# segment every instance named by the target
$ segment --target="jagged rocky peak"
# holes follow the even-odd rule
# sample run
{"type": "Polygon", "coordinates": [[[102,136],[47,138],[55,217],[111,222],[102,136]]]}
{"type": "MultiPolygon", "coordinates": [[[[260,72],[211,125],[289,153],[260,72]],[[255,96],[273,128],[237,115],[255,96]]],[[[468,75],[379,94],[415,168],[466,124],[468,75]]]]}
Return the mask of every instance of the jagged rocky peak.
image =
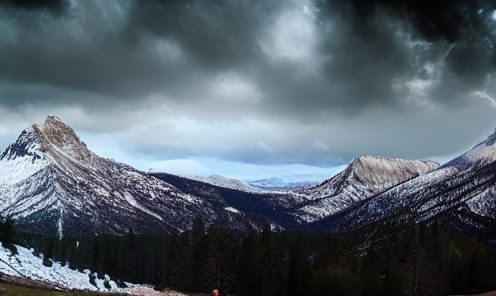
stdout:
{"type": "Polygon", "coordinates": [[[95,157],[93,153],[87,149],[86,144],[82,142],[72,128],[65,124],[58,118],[54,116],[48,116],[42,128],[35,124],[23,130],[17,139],[15,143],[11,144],[0,156],[0,160],[12,160],[21,157],[33,157],[33,161],[42,157],[46,153],[60,160],[61,152],[75,160],[85,162],[89,162],[95,157]]]}
{"type": "Polygon", "coordinates": [[[438,167],[440,165],[431,161],[417,160],[412,160],[392,158],[372,156],[363,156],[354,159],[350,164],[353,174],[361,179],[362,181],[370,183],[388,183],[392,182],[394,183],[403,181],[432,170],[438,167]]]}
{"type": "Polygon", "coordinates": [[[50,144],[61,150],[77,160],[82,161],[87,161],[92,158],[92,154],[87,148],[86,144],[80,140],[75,131],[70,127],[64,123],[56,116],[49,115],[45,121],[42,132],[50,144]]]}
{"type": "Polygon", "coordinates": [[[433,162],[420,160],[410,160],[370,156],[362,156],[352,160],[345,170],[315,187],[301,191],[309,196],[314,200],[298,210],[300,215],[306,222],[313,222],[325,218],[372,196],[379,193],[384,190],[391,187],[437,168],[439,165],[433,162]]]}
{"type": "Polygon", "coordinates": [[[79,138],[72,128],[67,125],[61,121],[58,117],[49,115],[47,118],[43,126],[43,132],[49,141],[58,148],[62,148],[78,146],[86,146],[79,138]]]}
{"type": "MultiPolygon", "coordinates": [[[[355,188],[362,188],[357,191],[365,190],[373,192],[384,189],[433,170],[439,167],[439,164],[430,161],[418,160],[412,160],[372,156],[362,156],[352,160],[345,170],[308,191],[316,193],[321,196],[335,195],[350,186],[355,188]]],[[[363,192],[358,195],[367,196],[363,192]]]]}

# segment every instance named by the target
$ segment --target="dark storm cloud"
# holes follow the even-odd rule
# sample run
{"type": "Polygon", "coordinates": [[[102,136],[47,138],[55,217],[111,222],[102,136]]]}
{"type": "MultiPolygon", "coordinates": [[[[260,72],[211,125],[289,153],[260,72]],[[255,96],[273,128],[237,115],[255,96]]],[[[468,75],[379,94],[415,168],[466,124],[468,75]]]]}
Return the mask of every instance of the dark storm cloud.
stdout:
{"type": "Polygon", "coordinates": [[[476,34],[486,35],[491,33],[492,24],[488,24],[496,6],[496,1],[492,0],[475,1],[455,0],[440,0],[436,1],[418,0],[408,0],[404,1],[384,0],[369,1],[359,0],[347,1],[353,8],[358,18],[370,18],[377,7],[381,7],[385,9],[389,12],[399,17],[407,17],[420,34],[428,41],[438,41],[445,38],[449,43],[457,42],[466,37],[467,33],[472,35],[476,34]]]}
{"type": "Polygon", "coordinates": [[[484,87],[487,75],[493,73],[496,65],[496,55],[495,48],[496,38],[493,14],[496,7],[496,1],[446,1],[409,0],[405,1],[383,0],[370,1],[362,0],[341,1],[317,1],[321,20],[324,24],[328,19],[344,17],[342,24],[347,33],[343,42],[336,41],[334,36],[329,36],[323,49],[325,51],[341,53],[339,67],[333,65],[327,70],[331,73],[340,69],[351,69],[344,72],[340,85],[346,85],[355,80],[355,89],[349,92],[351,99],[358,97],[367,98],[367,101],[385,100],[388,104],[398,100],[398,94],[388,91],[388,87],[395,78],[414,75],[419,69],[418,64],[412,63],[412,58],[418,58],[419,54],[422,62],[435,62],[435,53],[447,48],[446,43],[453,46],[444,60],[446,65],[436,87],[430,94],[430,100],[448,105],[457,104],[468,99],[471,92],[484,87]],[[402,30],[419,40],[428,42],[430,49],[423,52],[408,52],[403,44],[394,41],[394,31],[384,30],[385,26],[380,20],[398,27],[394,30],[402,30]]]}
{"type": "MultiPolygon", "coordinates": [[[[52,107],[63,110],[87,131],[105,133],[118,132],[123,134],[122,143],[136,140],[131,153],[177,156],[204,155],[262,163],[300,162],[323,163],[328,159],[388,151],[394,148],[416,157],[414,144],[424,139],[418,134],[385,149],[389,139],[401,137],[405,129],[401,117],[418,118],[428,109],[431,126],[441,121],[451,123],[449,115],[437,116],[445,109],[458,112],[482,102],[481,98],[494,100],[496,75],[496,22],[493,17],[496,1],[452,1],[334,0],[268,1],[264,0],[172,1],[147,0],[111,1],[0,1],[0,114],[40,106],[44,112],[52,107]],[[162,126],[144,125],[163,119],[162,126]],[[374,138],[382,139],[373,145],[374,138]]],[[[425,148],[421,155],[443,151],[455,142],[447,141],[435,149],[425,148]]],[[[480,130],[487,120],[463,124],[480,130]]],[[[469,138],[467,134],[458,136],[457,145],[469,138]]],[[[437,137],[431,134],[425,143],[437,137]]],[[[490,118],[488,110],[483,119],[490,118]]]]}
{"type": "MultiPolygon", "coordinates": [[[[137,44],[128,41],[125,37],[124,27],[127,27],[126,2],[100,1],[80,1],[75,7],[71,7],[62,17],[44,13],[44,9],[28,10],[19,8],[15,10],[13,6],[0,7],[0,13],[4,16],[2,29],[5,33],[0,39],[0,76],[3,80],[30,86],[41,85],[71,90],[84,91],[121,99],[143,97],[157,89],[157,85],[174,85],[179,89],[182,85],[181,81],[184,77],[187,66],[182,65],[181,59],[163,58],[154,40],[142,40],[137,44]]],[[[9,102],[1,101],[15,105],[22,103],[28,98],[24,96],[25,100],[19,101],[15,97],[9,102]]],[[[85,101],[79,102],[84,105],[85,101]]]]}
{"type": "Polygon", "coordinates": [[[333,14],[337,12],[341,13],[343,12],[347,13],[350,21],[356,33],[366,38],[374,37],[369,35],[370,28],[367,25],[367,21],[374,18],[377,8],[385,9],[390,14],[399,17],[405,17],[409,19],[418,32],[426,39],[430,41],[437,41],[442,38],[450,42],[456,42],[461,36],[467,25],[471,25],[480,20],[472,15],[476,15],[480,8],[491,8],[490,1],[466,1],[460,0],[456,1],[442,0],[437,1],[417,0],[396,1],[392,0],[377,0],[373,1],[359,0],[342,1],[338,0],[336,1],[319,1],[318,6],[326,13],[333,14]]]}
{"type": "Polygon", "coordinates": [[[410,56],[404,45],[395,39],[389,23],[376,18],[364,21],[360,30],[362,35],[354,34],[357,28],[348,23],[347,15],[336,12],[336,15],[325,19],[319,30],[319,45],[316,49],[315,55],[326,58],[316,66],[321,68],[318,73],[302,75],[290,67],[277,67],[265,70],[266,76],[262,74],[261,82],[274,99],[271,109],[286,112],[305,114],[307,118],[313,118],[317,115],[322,115],[328,112],[354,116],[371,107],[377,107],[391,109],[396,109],[401,100],[393,90],[391,85],[395,78],[410,74],[414,70],[410,64],[410,56]],[[327,29],[326,21],[333,22],[327,29]]]}
{"type": "Polygon", "coordinates": [[[258,62],[259,48],[257,40],[273,15],[284,8],[284,2],[280,1],[241,0],[237,1],[200,1],[196,0],[176,1],[165,1],[154,0],[150,1],[137,1],[130,14],[129,32],[137,38],[145,31],[153,34],[158,37],[169,38],[179,43],[195,64],[215,69],[238,68],[244,67],[251,62],[258,62]]]}
{"type": "Polygon", "coordinates": [[[68,4],[66,0],[1,0],[0,5],[8,8],[26,10],[44,10],[56,15],[62,14],[67,10],[68,4]]]}
{"type": "MultiPolygon", "coordinates": [[[[306,120],[316,120],[336,114],[357,115],[370,108],[410,111],[416,99],[412,86],[415,79],[428,85],[421,99],[450,106],[464,105],[472,92],[484,88],[496,60],[494,51],[495,35],[493,13],[496,1],[394,1],[390,0],[362,1],[345,1],[341,0],[308,2],[306,6],[297,1],[129,1],[79,1],[74,5],[64,1],[25,1],[1,1],[0,13],[4,15],[2,31],[11,31],[0,39],[0,78],[13,83],[51,86],[57,88],[91,92],[126,102],[146,97],[154,93],[161,93],[173,100],[185,102],[205,99],[211,77],[231,72],[253,84],[262,97],[257,112],[306,120]],[[427,63],[434,64],[437,75],[425,74],[427,63]],[[426,42],[425,47],[411,48],[414,42],[426,42]],[[291,33],[303,30],[295,39],[291,33]],[[414,97],[408,104],[404,103],[407,97],[414,97]],[[311,11],[304,16],[303,9],[311,11]]],[[[20,100],[12,95],[11,106],[29,100],[29,95],[20,100]]]]}
{"type": "MultiPolygon", "coordinates": [[[[62,2],[31,4],[27,2],[11,1],[0,7],[0,14],[5,16],[1,22],[7,34],[0,38],[0,78],[15,84],[44,85],[79,91],[86,91],[107,96],[111,99],[128,102],[132,99],[142,99],[154,93],[161,93],[180,101],[187,101],[203,97],[210,76],[232,69],[242,71],[261,62],[257,39],[264,27],[264,23],[285,2],[247,1],[218,1],[214,2],[192,1],[80,1],[71,7],[62,2]],[[46,14],[44,10],[64,12],[63,16],[46,14]]],[[[3,97],[2,104],[19,105],[29,101],[29,95],[3,97]]]]}

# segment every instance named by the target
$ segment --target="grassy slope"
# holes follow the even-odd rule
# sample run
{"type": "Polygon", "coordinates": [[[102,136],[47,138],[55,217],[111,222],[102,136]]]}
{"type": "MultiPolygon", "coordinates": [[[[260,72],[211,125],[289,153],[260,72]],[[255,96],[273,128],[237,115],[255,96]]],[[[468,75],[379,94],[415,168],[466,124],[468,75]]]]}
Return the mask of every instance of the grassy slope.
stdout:
{"type": "Polygon", "coordinates": [[[73,292],[51,291],[27,287],[18,286],[10,283],[0,282],[0,295],[19,296],[94,296],[107,295],[105,296],[114,295],[121,295],[123,296],[127,294],[116,294],[93,292],[81,292],[79,291],[73,292]]]}

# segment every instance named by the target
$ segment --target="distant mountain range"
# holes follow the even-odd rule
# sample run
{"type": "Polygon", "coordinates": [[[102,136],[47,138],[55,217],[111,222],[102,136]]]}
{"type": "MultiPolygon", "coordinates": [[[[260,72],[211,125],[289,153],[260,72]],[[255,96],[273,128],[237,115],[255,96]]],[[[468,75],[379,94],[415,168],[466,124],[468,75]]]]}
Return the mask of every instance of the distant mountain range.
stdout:
{"type": "Polygon", "coordinates": [[[318,185],[318,182],[289,182],[281,178],[276,177],[272,177],[272,178],[250,181],[246,183],[261,190],[282,191],[297,191],[317,185],[318,185]]]}
{"type": "Polygon", "coordinates": [[[77,235],[124,234],[132,228],[135,233],[164,233],[190,229],[196,219],[202,218],[208,226],[224,227],[237,232],[258,231],[268,224],[274,229],[308,229],[330,231],[345,231],[371,227],[388,223],[427,223],[436,220],[455,230],[495,245],[496,208],[495,189],[496,173],[496,133],[471,150],[443,166],[428,161],[396,159],[370,156],[356,158],[342,172],[320,184],[302,183],[288,183],[281,179],[265,179],[247,183],[218,176],[187,178],[164,173],[144,173],[124,164],[100,157],[90,151],[73,130],[56,117],[49,116],[42,127],[34,125],[22,131],[16,142],[9,146],[0,156],[0,215],[16,219],[19,230],[50,235],[77,235]]]}
{"type": "Polygon", "coordinates": [[[181,177],[193,180],[202,182],[221,187],[232,189],[249,192],[256,192],[260,191],[260,189],[240,180],[229,178],[224,177],[219,175],[202,176],[192,175],[185,175],[181,177]]]}
{"type": "Polygon", "coordinates": [[[249,192],[272,191],[298,191],[318,185],[318,182],[289,182],[281,178],[275,177],[251,181],[243,181],[225,177],[218,175],[203,176],[193,175],[182,175],[181,177],[206,183],[217,186],[238,190],[249,192]]]}

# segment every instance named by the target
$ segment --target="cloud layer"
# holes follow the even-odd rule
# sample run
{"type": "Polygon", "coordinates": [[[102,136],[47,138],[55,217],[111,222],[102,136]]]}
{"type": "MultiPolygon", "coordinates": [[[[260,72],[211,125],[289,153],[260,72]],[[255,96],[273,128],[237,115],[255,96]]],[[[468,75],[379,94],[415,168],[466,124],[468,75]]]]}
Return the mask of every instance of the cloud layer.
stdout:
{"type": "Polygon", "coordinates": [[[84,134],[97,152],[109,154],[107,146],[137,158],[163,160],[193,157],[210,157],[231,161],[261,164],[279,164],[298,163],[325,166],[349,161],[353,157],[366,154],[412,158],[427,158],[463,150],[485,136],[495,125],[496,56],[494,48],[496,40],[495,1],[394,1],[390,0],[278,1],[247,0],[233,1],[112,1],[78,0],[38,1],[0,1],[0,113],[4,115],[0,123],[0,143],[6,147],[20,131],[20,126],[42,121],[49,112],[55,114],[84,134]]]}

